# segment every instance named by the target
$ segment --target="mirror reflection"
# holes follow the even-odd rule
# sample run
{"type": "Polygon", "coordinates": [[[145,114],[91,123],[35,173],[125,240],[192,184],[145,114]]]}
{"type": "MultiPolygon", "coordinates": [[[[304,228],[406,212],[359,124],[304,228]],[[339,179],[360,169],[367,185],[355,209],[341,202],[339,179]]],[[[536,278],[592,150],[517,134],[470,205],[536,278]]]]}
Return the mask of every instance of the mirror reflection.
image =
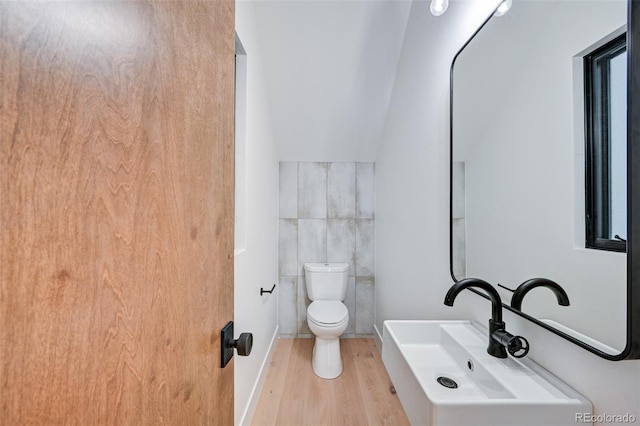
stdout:
{"type": "Polygon", "coordinates": [[[452,267],[455,278],[478,277],[497,286],[503,301],[508,305],[514,295],[520,310],[605,352],[617,355],[626,345],[626,210],[626,111],[627,107],[625,26],[628,18],[626,1],[550,1],[514,0],[509,12],[492,18],[457,57],[453,70],[452,267]]]}

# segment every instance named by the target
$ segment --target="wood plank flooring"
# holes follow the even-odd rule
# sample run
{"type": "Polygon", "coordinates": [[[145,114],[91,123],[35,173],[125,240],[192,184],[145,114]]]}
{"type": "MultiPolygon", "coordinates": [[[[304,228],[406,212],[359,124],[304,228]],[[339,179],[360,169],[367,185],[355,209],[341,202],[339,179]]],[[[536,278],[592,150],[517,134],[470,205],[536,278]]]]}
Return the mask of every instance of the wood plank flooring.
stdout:
{"type": "Polygon", "coordinates": [[[410,425],[396,394],[390,394],[391,381],[382,362],[381,355],[373,339],[356,338],[341,340],[341,349],[344,367],[342,375],[332,380],[321,379],[312,372],[311,361],[314,339],[280,339],[277,344],[257,408],[252,421],[252,425],[282,425],[286,426],[345,425],[410,425]]]}

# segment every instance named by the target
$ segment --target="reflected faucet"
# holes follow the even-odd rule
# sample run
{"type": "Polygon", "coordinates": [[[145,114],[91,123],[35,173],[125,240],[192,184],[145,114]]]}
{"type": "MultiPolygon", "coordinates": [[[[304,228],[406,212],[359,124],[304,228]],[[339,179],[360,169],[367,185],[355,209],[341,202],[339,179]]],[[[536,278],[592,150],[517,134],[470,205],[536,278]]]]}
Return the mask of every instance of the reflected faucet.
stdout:
{"type": "Polygon", "coordinates": [[[550,289],[556,296],[559,305],[564,306],[569,306],[570,304],[568,296],[564,289],[558,284],[550,279],[542,278],[533,278],[524,282],[517,287],[512,296],[511,303],[511,307],[518,310],[521,310],[522,302],[525,295],[531,290],[537,287],[545,287],[550,289]]]}
{"type": "Polygon", "coordinates": [[[448,306],[453,306],[455,298],[461,291],[470,287],[475,287],[484,290],[491,301],[492,305],[492,317],[489,321],[489,344],[486,352],[495,357],[502,358],[507,358],[507,351],[513,356],[517,358],[525,357],[529,350],[529,345],[527,340],[520,336],[514,336],[505,330],[505,324],[502,320],[502,304],[500,296],[496,289],[489,283],[480,279],[474,278],[467,278],[457,282],[450,288],[445,297],[444,304],[448,306]]]}

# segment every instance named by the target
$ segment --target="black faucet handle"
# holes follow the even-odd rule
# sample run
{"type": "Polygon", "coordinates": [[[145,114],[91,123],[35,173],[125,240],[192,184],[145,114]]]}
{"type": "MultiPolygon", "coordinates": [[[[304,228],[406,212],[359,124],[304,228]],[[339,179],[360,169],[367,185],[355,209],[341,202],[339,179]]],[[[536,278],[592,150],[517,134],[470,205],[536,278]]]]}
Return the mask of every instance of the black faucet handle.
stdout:
{"type": "Polygon", "coordinates": [[[514,293],[516,290],[510,288],[503,285],[499,283],[497,283],[497,286],[504,289],[510,291],[508,292],[514,293]]]}
{"type": "Polygon", "coordinates": [[[523,336],[515,336],[505,330],[504,323],[497,323],[490,320],[490,348],[489,353],[500,358],[507,358],[507,352],[516,358],[521,358],[527,355],[529,351],[529,343],[523,336]],[[498,352],[501,348],[501,354],[498,352]]]}
{"type": "Polygon", "coordinates": [[[512,336],[509,340],[506,346],[509,354],[516,358],[521,358],[527,355],[529,351],[529,343],[524,337],[520,336],[512,336]]]}

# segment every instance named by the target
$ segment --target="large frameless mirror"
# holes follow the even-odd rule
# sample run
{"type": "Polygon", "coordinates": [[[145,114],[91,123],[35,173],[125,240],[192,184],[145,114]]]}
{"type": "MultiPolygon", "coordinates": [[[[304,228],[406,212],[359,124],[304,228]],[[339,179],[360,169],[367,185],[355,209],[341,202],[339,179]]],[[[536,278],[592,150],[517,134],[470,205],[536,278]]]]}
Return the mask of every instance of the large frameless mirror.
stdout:
{"type": "Polygon", "coordinates": [[[633,181],[639,153],[631,149],[638,137],[632,121],[634,86],[627,77],[636,57],[631,55],[637,34],[627,12],[635,7],[622,0],[562,1],[513,0],[510,10],[502,16],[492,15],[457,55],[451,70],[451,269],[454,280],[472,277],[490,282],[500,291],[505,307],[607,359],[638,358],[633,332],[634,314],[635,282],[632,247],[634,218],[630,213],[638,197],[633,181]]]}

